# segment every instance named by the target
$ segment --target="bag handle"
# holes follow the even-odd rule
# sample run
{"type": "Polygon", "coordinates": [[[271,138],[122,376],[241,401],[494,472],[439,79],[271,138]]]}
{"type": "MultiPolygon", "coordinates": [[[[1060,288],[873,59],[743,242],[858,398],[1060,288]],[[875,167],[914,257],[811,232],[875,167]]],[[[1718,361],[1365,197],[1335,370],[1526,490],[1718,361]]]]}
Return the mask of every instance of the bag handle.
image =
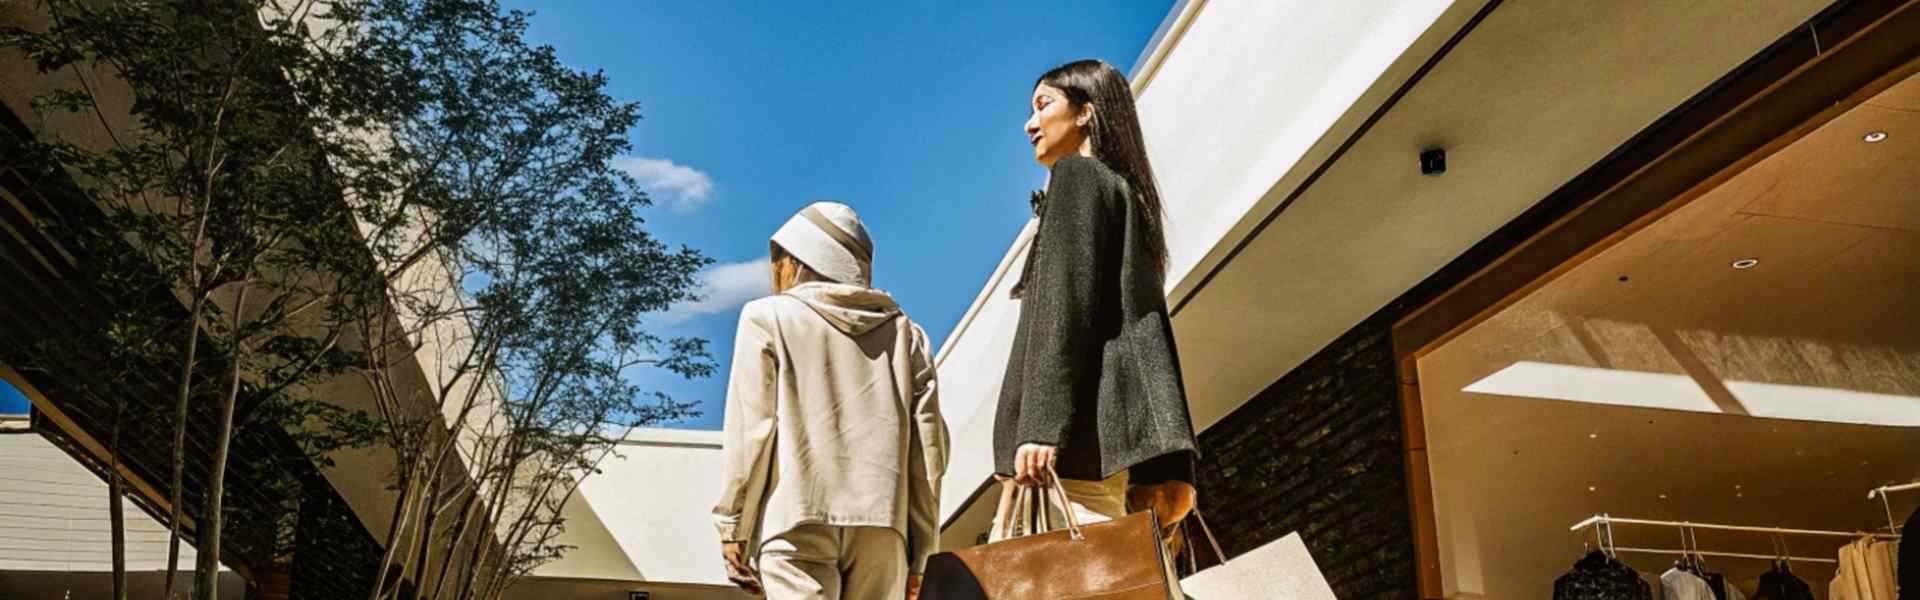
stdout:
{"type": "Polygon", "coordinates": [[[1036,535],[1054,530],[1047,495],[1051,494],[1058,502],[1072,540],[1081,541],[1086,539],[1057,472],[1049,464],[1048,471],[1049,484],[1042,486],[1027,486],[1014,484],[1009,480],[1004,484],[1011,484],[1013,489],[1002,488],[1002,506],[1006,507],[1011,499],[1011,509],[1002,508],[1006,517],[1002,521],[1001,539],[1012,539],[1016,524],[1024,525],[1026,535],[1036,535]]]}
{"type": "Polygon", "coordinates": [[[1067,524],[1071,539],[1078,541],[1084,541],[1085,537],[1060,478],[1051,463],[1047,467],[1049,486],[1055,494],[1061,508],[1061,512],[1067,524]]]}
{"type": "Polygon", "coordinates": [[[1217,557],[1224,563],[1227,558],[1220,544],[1208,525],[1197,506],[1192,511],[1192,519],[1199,524],[1201,530],[1209,542],[1217,557]]]}
{"type": "Polygon", "coordinates": [[[1000,499],[996,509],[995,520],[991,538],[998,540],[1010,538],[1015,516],[1016,488],[1011,479],[1006,479],[996,475],[1001,485],[1000,499]]]}

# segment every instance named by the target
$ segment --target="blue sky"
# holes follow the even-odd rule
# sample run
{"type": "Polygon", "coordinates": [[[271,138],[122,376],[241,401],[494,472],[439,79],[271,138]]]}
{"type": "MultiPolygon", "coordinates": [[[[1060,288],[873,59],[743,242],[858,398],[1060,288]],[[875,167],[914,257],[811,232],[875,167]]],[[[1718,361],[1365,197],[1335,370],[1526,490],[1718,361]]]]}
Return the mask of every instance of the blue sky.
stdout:
{"type": "Polygon", "coordinates": [[[847,202],[860,213],[876,243],[875,285],[892,293],[938,344],[943,343],[1028,217],[1027,191],[1043,184],[1045,172],[1033,162],[1022,131],[1032,82],[1045,68],[1091,56],[1129,70],[1172,5],[1172,0],[1048,2],[914,2],[843,4],[784,2],[544,2],[510,0],[507,7],[532,10],[530,41],[552,45],[569,65],[606,71],[614,96],[639,102],[645,120],[632,131],[633,156],[619,164],[640,179],[658,204],[649,214],[653,233],[672,243],[694,246],[719,262],[709,274],[709,301],[680,308],[661,319],[661,333],[706,337],[721,365],[720,375],[692,382],[642,375],[642,380],[681,399],[699,402],[704,415],[673,427],[719,428],[733,331],[741,303],[768,292],[764,265],[767,237],[797,209],[818,198],[847,202]]]}
{"type": "Polygon", "coordinates": [[[0,415],[23,415],[28,413],[29,401],[21,392],[4,381],[0,381],[0,415]]]}

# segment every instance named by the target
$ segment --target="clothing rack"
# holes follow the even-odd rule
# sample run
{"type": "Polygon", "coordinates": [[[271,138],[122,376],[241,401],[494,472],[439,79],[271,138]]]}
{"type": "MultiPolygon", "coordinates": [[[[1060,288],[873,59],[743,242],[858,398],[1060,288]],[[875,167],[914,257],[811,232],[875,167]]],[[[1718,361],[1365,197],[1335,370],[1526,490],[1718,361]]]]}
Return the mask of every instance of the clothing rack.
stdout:
{"type": "Polygon", "coordinates": [[[1612,553],[1625,552],[1629,553],[1680,556],[1696,556],[1764,560],[1786,559],[1790,562],[1800,562],[1824,564],[1838,564],[1837,559],[1829,558],[1793,556],[1789,554],[1773,555],[1680,549],[1641,548],[1612,546],[1612,526],[1616,524],[1671,527],[1686,529],[1703,529],[1793,535],[1854,538],[1871,537],[1886,539],[1899,539],[1900,535],[1861,532],[1746,526],[1678,521],[1668,521],[1615,517],[1602,513],[1581,521],[1571,527],[1570,531],[1578,532],[1590,528],[1605,529],[1608,544],[1603,544],[1603,548],[1612,553]]]}
{"type": "Polygon", "coordinates": [[[1774,560],[1784,558],[1792,562],[1801,562],[1831,564],[1838,564],[1837,558],[1819,558],[1792,556],[1780,556],[1740,553],[1662,549],[1623,547],[1614,547],[1613,552],[1620,552],[1681,556],[1691,556],[1698,555],[1710,557],[1718,557],[1763,560],[1774,560]]]}
{"type": "Polygon", "coordinates": [[[1598,525],[1642,525],[1730,531],[1738,531],[1792,535],[1821,536],[1853,538],[1868,536],[1887,539],[1899,539],[1900,535],[1852,531],[1817,530],[1769,527],[1741,526],[1691,522],[1650,520],[1618,517],[1602,514],[1584,520],[1571,527],[1570,531],[1580,531],[1598,525]]]}
{"type": "Polygon", "coordinates": [[[1888,493],[1920,489],[1920,482],[1913,482],[1905,484],[1880,486],[1868,492],[1867,497],[1870,500],[1878,496],[1881,500],[1888,522],[1887,530],[1891,532],[1901,531],[1901,526],[1895,518],[1888,493]]]}
{"type": "Polygon", "coordinates": [[[1882,486],[1869,491],[1867,495],[1868,500],[1877,497],[1885,498],[1887,493],[1913,490],[1920,489],[1920,481],[1906,484],[1882,486]]]}

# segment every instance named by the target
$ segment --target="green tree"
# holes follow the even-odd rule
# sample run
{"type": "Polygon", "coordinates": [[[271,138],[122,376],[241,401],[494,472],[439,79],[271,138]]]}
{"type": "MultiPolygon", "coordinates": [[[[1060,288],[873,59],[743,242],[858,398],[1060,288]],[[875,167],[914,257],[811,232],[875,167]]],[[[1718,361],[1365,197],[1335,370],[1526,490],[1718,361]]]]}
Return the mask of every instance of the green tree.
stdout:
{"type": "Polygon", "coordinates": [[[689,248],[672,249],[647,234],[640,211],[649,201],[610,161],[630,149],[625,134],[638,120],[638,106],[609,97],[602,74],[568,69],[547,49],[524,41],[527,14],[504,11],[492,0],[185,0],[105,3],[45,0],[45,24],[0,29],[0,45],[18,50],[63,85],[35,99],[39,110],[89,124],[45,131],[36,149],[65,170],[102,214],[93,237],[120,239],[136,261],[116,261],[157,275],[178,305],[117,317],[170,335],[150,347],[177,368],[170,515],[177,545],[184,498],[185,439],[190,405],[204,397],[217,404],[218,429],[199,520],[195,597],[212,599],[223,537],[225,473],[237,415],[305,433],[316,457],[369,436],[394,455],[395,516],[374,597],[391,594],[386,581],[410,581],[416,597],[491,598],[533,567],[558,555],[559,509],[627,427],[683,416],[688,407],[630,384],[630,370],[648,365],[691,377],[713,370],[702,339],[664,339],[648,332],[642,316],[692,297],[695,273],[708,261],[689,248]],[[379,408],[371,422],[332,409],[325,396],[345,374],[360,380],[379,408]],[[200,371],[216,355],[222,374],[210,379],[200,371]],[[429,376],[424,389],[406,369],[429,376]]]}
{"type": "MultiPolygon", "coordinates": [[[[352,33],[335,56],[367,56],[372,60],[333,63],[344,67],[419,72],[417,96],[429,118],[392,120],[394,145],[434,169],[422,177],[461,202],[409,228],[458,226],[464,234],[437,244],[436,261],[387,285],[392,311],[348,316],[359,339],[377,340],[355,371],[376,400],[381,444],[394,453],[395,518],[385,536],[378,586],[369,597],[497,598],[515,580],[567,550],[554,542],[564,526],[560,509],[630,428],[690,415],[689,406],[632,384],[632,370],[650,367],[690,378],[710,375],[714,368],[703,339],[659,337],[646,328],[645,316],[692,298],[698,270],[710,262],[689,248],[670,248],[647,233],[641,211],[651,203],[631,178],[610,165],[630,148],[625,134],[639,119],[637,106],[608,97],[603,75],[567,69],[550,49],[524,42],[527,14],[501,11],[493,2],[381,1],[334,13],[352,33]],[[409,378],[416,368],[426,373],[425,399],[409,378]]],[[[374,245],[382,263],[414,255],[417,238],[374,245]]],[[[344,70],[325,74],[327,81],[368,76],[344,70]]]]}
{"type": "MultiPolygon", "coordinates": [[[[294,100],[301,91],[288,83],[287,69],[305,60],[305,47],[292,41],[307,29],[290,19],[262,23],[257,6],[241,2],[49,2],[42,4],[43,27],[10,27],[0,35],[60,85],[35,99],[36,108],[57,120],[65,112],[68,126],[44,129],[38,152],[63,167],[104,217],[84,223],[104,230],[76,235],[91,240],[118,237],[165,281],[186,308],[183,325],[175,327],[179,369],[174,411],[174,449],[170,507],[173,529],[167,587],[171,589],[184,503],[185,436],[190,401],[203,394],[218,401],[218,429],[200,513],[196,590],[210,599],[222,552],[226,466],[239,408],[278,403],[331,376],[349,358],[339,344],[342,329],[326,316],[369,298],[337,293],[343,282],[358,282],[369,263],[353,224],[354,214],[329,175],[325,146],[308,134],[327,118],[352,118],[353,107],[331,102],[328,110],[311,111],[294,100]],[[205,358],[202,337],[215,344],[224,373],[212,383],[197,374],[205,358]]],[[[178,306],[120,305],[111,320],[151,321],[169,318],[178,306]]],[[[117,271],[95,278],[106,289],[138,278],[117,271]]],[[[111,321],[101,327],[108,332],[129,329],[111,321]]],[[[93,259],[137,266],[96,253],[93,259]]]]}

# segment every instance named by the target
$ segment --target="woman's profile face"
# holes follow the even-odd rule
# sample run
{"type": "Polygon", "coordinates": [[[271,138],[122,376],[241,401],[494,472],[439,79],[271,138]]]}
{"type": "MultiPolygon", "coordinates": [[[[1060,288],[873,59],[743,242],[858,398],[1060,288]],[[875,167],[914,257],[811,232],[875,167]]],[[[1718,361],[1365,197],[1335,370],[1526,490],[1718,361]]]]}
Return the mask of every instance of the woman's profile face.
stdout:
{"type": "Polygon", "coordinates": [[[1034,89],[1031,104],[1032,114],[1025,124],[1025,131],[1033,148],[1036,161],[1045,166],[1049,167],[1060,158],[1079,151],[1087,136],[1087,131],[1064,91],[1045,84],[1040,84],[1034,89]]]}

